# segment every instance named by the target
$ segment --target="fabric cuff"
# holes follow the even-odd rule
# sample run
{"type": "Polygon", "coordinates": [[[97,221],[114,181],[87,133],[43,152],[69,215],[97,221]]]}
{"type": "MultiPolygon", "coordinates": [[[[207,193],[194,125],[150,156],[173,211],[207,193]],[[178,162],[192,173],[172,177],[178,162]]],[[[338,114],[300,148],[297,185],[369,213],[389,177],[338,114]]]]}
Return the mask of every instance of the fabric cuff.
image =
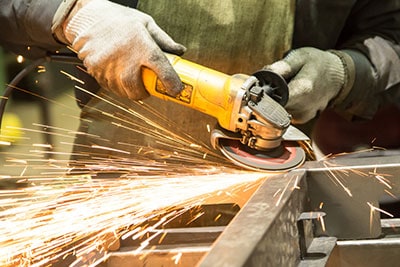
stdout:
{"type": "Polygon", "coordinates": [[[104,0],[92,0],[87,2],[83,7],[79,7],[76,13],[68,22],[64,32],[66,39],[71,45],[76,38],[76,37],[87,31],[87,30],[100,21],[104,18],[104,14],[107,14],[113,4],[112,2],[104,0]]]}
{"type": "Polygon", "coordinates": [[[329,52],[334,54],[339,57],[343,65],[344,71],[344,83],[341,89],[336,97],[332,100],[331,105],[331,106],[335,106],[338,105],[344,101],[353,87],[355,79],[355,65],[353,60],[350,55],[349,55],[344,52],[336,50],[328,50],[329,52]]]}
{"type": "Polygon", "coordinates": [[[376,85],[376,71],[367,57],[362,53],[356,50],[345,49],[347,50],[339,50],[344,59],[350,59],[352,62],[353,74],[353,82],[346,95],[342,95],[341,101],[335,101],[335,105],[333,107],[347,119],[352,120],[357,118],[364,119],[371,119],[377,110],[377,105],[370,100],[373,98],[373,91],[369,88],[374,88],[376,85]]]}
{"type": "Polygon", "coordinates": [[[78,0],[63,0],[57,10],[53,18],[52,25],[51,29],[54,37],[56,40],[64,44],[69,44],[68,40],[67,39],[64,34],[64,31],[62,26],[64,22],[68,16],[78,0]]]}

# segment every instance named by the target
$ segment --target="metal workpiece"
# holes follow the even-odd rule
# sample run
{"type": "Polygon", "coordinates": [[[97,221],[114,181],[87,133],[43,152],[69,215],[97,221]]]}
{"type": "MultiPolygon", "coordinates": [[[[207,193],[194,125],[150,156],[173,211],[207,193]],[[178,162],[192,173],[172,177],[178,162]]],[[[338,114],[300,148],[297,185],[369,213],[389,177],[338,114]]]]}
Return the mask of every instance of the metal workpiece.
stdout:
{"type": "MultiPolygon", "coordinates": [[[[377,266],[377,262],[384,266],[391,266],[400,261],[400,218],[390,218],[390,211],[385,211],[381,206],[382,202],[396,200],[396,196],[400,196],[400,154],[379,151],[369,154],[340,156],[322,161],[307,162],[300,168],[289,172],[272,175],[265,179],[236,214],[231,214],[233,219],[227,220],[225,225],[208,226],[203,229],[189,227],[183,230],[169,230],[165,240],[176,240],[171,243],[160,244],[152,251],[144,251],[142,266],[150,263],[152,259],[164,266],[244,266],[377,266]],[[170,258],[179,251],[182,261],[175,263],[170,258]],[[380,219],[384,212],[389,218],[380,219]],[[169,239],[168,234],[175,235],[169,239]]],[[[134,247],[121,247],[119,251],[110,253],[109,263],[103,266],[129,266],[133,262],[139,263],[137,254],[133,260],[134,247]]]]}
{"type": "Polygon", "coordinates": [[[384,235],[382,238],[355,240],[338,240],[334,249],[326,266],[331,267],[342,266],[342,267],[365,266],[397,266],[400,261],[400,219],[382,219],[381,222],[384,235]]]}
{"type": "MultiPolygon", "coordinates": [[[[363,157],[342,156],[319,162],[308,162],[300,169],[268,179],[264,183],[229,225],[203,260],[200,266],[294,266],[298,264],[302,266],[324,266],[333,260],[330,254],[336,245],[336,239],[342,240],[379,239],[385,235],[382,229],[381,220],[380,201],[389,195],[394,199],[396,195],[400,197],[400,157],[396,155],[377,155],[370,156],[367,152],[363,157]],[[313,232],[303,232],[295,218],[300,218],[305,213],[324,213],[320,220],[314,220],[311,227],[313,232]],[[307,240],[305,258],[300,245],[302,237],[307,240]],[[281,190],[286,191],[280,196],[279,204],[275,193],[281,190]]],[[[397,240],[394,244],[400,249],[397,240]]]]}
{"type": "Polygon", "coordinates": [[[317,235],[335,236],[339,239],[348,239],[379,238],[382,234],[380,218],[381,218],[380,204],[383,199],[389,200],[396,200],[396,197],[400,196],[400,156],[397,155],[368,157],[368,152],[364,157],[356,158],[349,156],[339,157],[325,161],[317,162],[309,162],[303,167],[307,169],[308,195],[310,199],[311,209],[325,212],[325,230],[317,229],[317,235]]]}
{"type": "Polygon", "coordinates": [[[301,171],[299,172],[292,172],[282,175],[277,175],[267,179],[260,187],[244,207],[227,227],[202,261],[199,266],[268,266],[273,263],[274,266],[293,266],[299,262],[299,238],[296,224],[301,212],[305,209],[306,194],[304,179],[301,179],[305,172],[301,171]]]}
{"type": "Polygon", "coordinates": [[[335,248],[338,240],[334,237],[317,237],[312,239],[312,242],[308,245],[307,250],[306,257],[301,258],[301,260],[298,266],[301,267],[316,267],[327,266],[330,262],[332,256],[331,256],[335,248]]]}

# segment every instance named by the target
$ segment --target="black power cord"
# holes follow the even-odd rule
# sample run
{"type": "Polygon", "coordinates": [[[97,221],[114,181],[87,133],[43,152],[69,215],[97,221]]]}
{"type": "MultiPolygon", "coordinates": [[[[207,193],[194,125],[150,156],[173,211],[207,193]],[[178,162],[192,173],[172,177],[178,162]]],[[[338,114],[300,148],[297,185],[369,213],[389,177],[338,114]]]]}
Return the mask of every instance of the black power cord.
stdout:
{"type": "Polygon", "coordinates": [[[18,85],[20,81],[35,69],[42,64],[46,62],[54,62],[65,63],[69,64],[82,65],[82,61],[77,58],[75,54],[69,53],[56,53],[52,54],[49,54],[45,57],[41,58],[35,60],[20,71],[12,80],[7,86],[2,97],[0,101],[0,131],[4,114],[7,102],[14,88],[18,85]]]}

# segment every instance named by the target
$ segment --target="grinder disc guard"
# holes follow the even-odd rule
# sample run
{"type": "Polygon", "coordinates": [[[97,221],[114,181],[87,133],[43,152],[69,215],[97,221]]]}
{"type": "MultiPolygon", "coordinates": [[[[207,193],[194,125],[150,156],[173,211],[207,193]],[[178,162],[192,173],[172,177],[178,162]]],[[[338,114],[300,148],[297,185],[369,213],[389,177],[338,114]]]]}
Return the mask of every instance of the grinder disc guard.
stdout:
{"type": "Polygon", "coordinates": [[[294,168],[302,164],[306,157],[304,150],[299,146],[297,142],[292,142],[288,141],[282,142],[281,146],[269,151],[262,151],[256,150],[244,145],[238,140],[220,138],[218,141],[220,151],[235,164],[241,167],[252,170],[260,171],[272,171],[276,172],[281,171],[286,171],[294,168]]]}

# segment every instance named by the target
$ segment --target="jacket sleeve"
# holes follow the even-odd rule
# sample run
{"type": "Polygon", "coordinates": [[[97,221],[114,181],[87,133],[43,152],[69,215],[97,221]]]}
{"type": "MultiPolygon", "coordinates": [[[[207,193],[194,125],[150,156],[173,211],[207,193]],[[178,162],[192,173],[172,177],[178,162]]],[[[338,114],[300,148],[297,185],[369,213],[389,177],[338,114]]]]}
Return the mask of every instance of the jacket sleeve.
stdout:
{"type": "Polygon", "coordinates": [[[365,0],[356,2],[349,15],[338,42],[336,49],[341,49],[352,57],[356,67],[356,73],[353,87],[343,102],[339,104],[336,108],[350,117],[358,117],[369,119],[373,116],[381,105],[391,102],[400,106],[399,98],[400,84],[400,0],[388,0],[384,1],[376,0],[365,0]]]}
{"type": "Polygon", "coordinates": [[[50,1],[46,0],[5,0],[0,2],[0,23],[1,27],[0,34],[0,44],[7,49],[30,58],[43,56],[46,51],[59,49],[63,45],[56,41],[56,40],[53,36],[51,28],[54,15],[63,0],[54,0],[50,1]]]}

